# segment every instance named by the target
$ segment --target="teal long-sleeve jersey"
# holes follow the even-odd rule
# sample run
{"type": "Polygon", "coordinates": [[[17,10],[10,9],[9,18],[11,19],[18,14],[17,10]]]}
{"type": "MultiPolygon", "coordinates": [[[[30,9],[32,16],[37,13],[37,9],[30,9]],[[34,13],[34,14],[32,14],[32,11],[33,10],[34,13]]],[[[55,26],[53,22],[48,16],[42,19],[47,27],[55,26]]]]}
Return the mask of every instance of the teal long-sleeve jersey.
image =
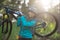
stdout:
{"type": "Polygon", "coordinates": [[[36,22],[37,21],[33,19],[29,21],[26,20],[28,19],[24,16],[20,16],[22,17],[18,17],[17,22],[17,26],[21,27],[20,28],[19,35],[23,38],[32,38],[32,30],[30,28],[35,26],[36,22]]]}

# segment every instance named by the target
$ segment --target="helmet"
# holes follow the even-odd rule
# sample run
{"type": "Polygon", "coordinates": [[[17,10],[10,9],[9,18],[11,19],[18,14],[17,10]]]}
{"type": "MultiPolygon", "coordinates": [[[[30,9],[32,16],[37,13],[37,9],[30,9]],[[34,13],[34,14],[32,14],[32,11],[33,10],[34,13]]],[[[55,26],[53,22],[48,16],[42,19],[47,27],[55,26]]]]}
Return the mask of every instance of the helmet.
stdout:
{"type": "Polygon", "coordinates": [[[37,9],[34,7],[29,7],[29,11],[36,13],[37,13],[37,9]]]}

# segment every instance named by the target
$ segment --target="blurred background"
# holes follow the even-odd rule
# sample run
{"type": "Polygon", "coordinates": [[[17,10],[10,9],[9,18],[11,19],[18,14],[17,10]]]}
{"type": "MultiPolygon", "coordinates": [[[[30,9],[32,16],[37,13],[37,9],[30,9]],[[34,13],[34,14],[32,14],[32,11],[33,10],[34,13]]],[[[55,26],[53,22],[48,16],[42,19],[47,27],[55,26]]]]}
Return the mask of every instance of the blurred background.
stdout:
{"type": "MultiPolygon", "coordinates": [[[[44,38],[44,40],[46,39],[47,40],[60,40],[60,0],[0,0],[0,5],[6,5],[13,9],[19,9],[19,11],[21,11],[26,15],[27,15],[28,9],[28,7],[35,8],[37,10],[33,10],[39,15],[43,13],[50,13],[54,15],[58,21],[59,26],[58,24],[58,30],[55,32],[57,33],[55,33],[51,36],[48,38],[44,38]]],[[[14,19],[13,20],[12,19],[13,23],[13,28],[12,33],[9,39],[10,40],[17,40],[16,36],[18,35],[19,30],[20,29],[16,27],[16,23],[14,23],[15,22],[17,21],[14,19]]],[[[0,20],[1,18],[3,13],[5,13],[4,9],[2,8],[0,8],[0,20]]],[[[0,40],[2,35],[1,30],[1,26],[0,28],[0,40]]],[[[11,20],[12,18],[12,16],[10,14],[11,20]]],[[[39,38],[40,38],[40,37],[39,36],[39,38]]]]}

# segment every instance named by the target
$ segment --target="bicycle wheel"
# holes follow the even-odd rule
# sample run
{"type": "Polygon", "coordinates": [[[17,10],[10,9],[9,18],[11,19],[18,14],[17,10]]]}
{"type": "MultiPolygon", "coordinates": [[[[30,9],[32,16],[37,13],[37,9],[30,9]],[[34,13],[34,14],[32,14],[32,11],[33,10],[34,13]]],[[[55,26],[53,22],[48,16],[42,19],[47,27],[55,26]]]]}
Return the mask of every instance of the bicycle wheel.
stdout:
{"type": "Polygon", "coordinates": [[[35,35],[36,35],[40,37],[45,37],[50,36],[54,33],[56,32],[58,25],[58,23],[56,19],[53,15],[45,13],[44,14],[40,14],[39,19],[38,17],[38,22],[36,22],[41,24],[37,26],[36,25],[34,29],[35,35]]]}
{"type": "Polygon", "coordinates": [[[2,34],[2,40],[8,40],[11,34],[12,30],[12,22],[9,20],[4,20],[2,23],[2,32],[3,36],[2,34]]]}

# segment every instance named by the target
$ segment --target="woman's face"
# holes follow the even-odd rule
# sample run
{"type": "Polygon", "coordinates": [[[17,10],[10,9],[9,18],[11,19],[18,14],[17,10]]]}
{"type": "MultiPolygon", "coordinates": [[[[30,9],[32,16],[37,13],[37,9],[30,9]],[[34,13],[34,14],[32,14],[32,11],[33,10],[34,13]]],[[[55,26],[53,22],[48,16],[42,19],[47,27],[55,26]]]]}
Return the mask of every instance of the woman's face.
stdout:
{"type": "Polygon", "coordinates": [[[34,18],[35,17],[35,13],[31,12],[28,12],[29,18],[34,18]]]}

